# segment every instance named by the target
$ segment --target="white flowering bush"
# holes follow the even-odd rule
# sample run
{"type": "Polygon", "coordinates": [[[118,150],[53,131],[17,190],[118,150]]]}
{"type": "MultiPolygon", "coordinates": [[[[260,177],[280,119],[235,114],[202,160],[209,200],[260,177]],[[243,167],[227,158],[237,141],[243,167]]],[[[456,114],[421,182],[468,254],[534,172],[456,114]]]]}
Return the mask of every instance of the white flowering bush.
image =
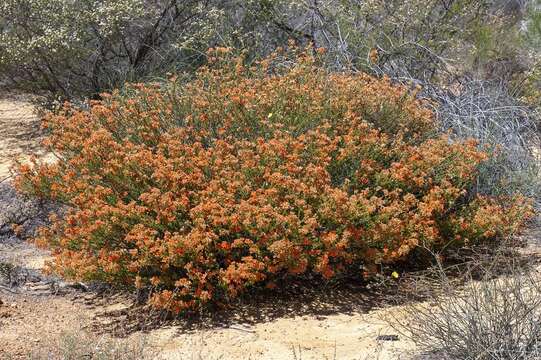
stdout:
{"type": "Polygon", "coordinates": [[[208,47],[209,38],[212,33],[211,28],[221,14],[210,2],[169,0],[1,0],[0,5],[0,73],[18,85],[31,85],[32,89],[43,89],[63,98],[92,96],[121,84],[125,81],[138,79],[173,69],[180,63],[192,63],[198,60],[198,50],[200,46],[208,47]]]}

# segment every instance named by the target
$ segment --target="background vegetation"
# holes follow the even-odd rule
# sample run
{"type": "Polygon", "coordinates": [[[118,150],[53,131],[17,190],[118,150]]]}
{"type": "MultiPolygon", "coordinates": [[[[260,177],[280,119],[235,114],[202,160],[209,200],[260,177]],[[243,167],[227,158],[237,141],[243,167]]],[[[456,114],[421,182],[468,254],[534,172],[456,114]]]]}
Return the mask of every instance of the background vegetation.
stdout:
{"type": "Polygon", "coordinates": [[[224,46],[243,51],[247,59],[261,59],[292,40],[301,46],[324,47],[327,51],[320,58],[326,68],[335,71],[363,71],[379,76],[386,75],[395,81],[424,88],[420,95],[436,102],[435,109],[443,131],[450,131],[460,138],[475,137],[484,146],[500,146],[498,160],[487,163],[478,190],[489,194],[519,192],[535,197],[539,195],[538,170],[532,149],[538,146],[537,113],[541,105],[540,80],[541,13],[539,0],[411,0],[405,1],[339,0],[217,0],[195,1],[162,0],[156,1],[138,0],[78,1],[8,0],[0,4],[0,76],[5,85],[43,93],[49,97],[48,106],[61,104],[63,100],[80,101],[100,98],[100,93],[123,87],[125,82],[159,81],[173,73],[191,74],[208,60],[205,52],[209,47],[224,46]]]}
{"type": "Polygon", "coordinates": [[[218,45],[243,49],[252,57],[266,56],[292,38],[303,46],[310,43],[314,48],[325,47],[327,51],[325,58],[327,66],[333,69],[354,69],[388,75],[392,77],[444,83],[464,74],[475,74],[481,77],[501,76],[504,80],[528,69],[526,51],[535,52],[539,45],[539,12],[536,0],[526,1],[452,0],[365,1],[351,0],[251,0],[247,1],[227,0],[187,1],[169,0],[150,1],[144,0],[75,1],[67,0],[7,0],[0,7],[0,68],[4,77],[16,84],[44,90],[65,98],[97,96],[101,92],[122,86],[126,80],[136,81],[164,75],[169,71],[192,69],[205,62],[205,49],[218,45]]]}

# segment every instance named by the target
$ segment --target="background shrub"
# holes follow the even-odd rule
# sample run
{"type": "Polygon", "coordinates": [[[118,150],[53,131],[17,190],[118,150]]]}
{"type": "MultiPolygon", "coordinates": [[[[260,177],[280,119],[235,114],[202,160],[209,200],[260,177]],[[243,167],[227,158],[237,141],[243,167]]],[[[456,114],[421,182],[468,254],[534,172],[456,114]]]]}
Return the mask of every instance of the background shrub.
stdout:
{"type": "MultiPolygon", "coordinates": [[[[486,46],[486,41],[479,40],[479,29],[482,24],[488,32],[492,31],[491,11],[495,1],[477,0],[453,0],[445,2],[435,0],[379,1],[375,0],[363,1],[350,0],[342,1],[287,1],[277,0],[271,1],[251,0],[251,12],[259,14],[266,23],[270,23],[270,29],[299,41],[309,42],[329,50],[325,59],[328,66],[335,69],[355,69],[386,74],[394,78],[411,78],[431,80],[450,70],[451,66],[464,68],[464,62],[473,63],[479,55],[479,45],[486,46]],[[461,65],[453,63],[460,59],[461,65]]],[[[280,47],[280,36],[273,44],[280,47]]]]}
{"type": "Polygon", "coordinates": [[[61,201],[69,207],[67,215],[41,231],[38,242],[53,249],[56,259],[51,268],[63,276],[137,286],[153,285],[159,289],[152,300],[155,305],[177,312],[231,299],[254,284],[273,286],[276,279],[311,272],[329,278],[352,269],[366,276],[383,264],[405,259],[417,246],[438,249],[493,240],[516,230],[529,211],[523,199],[507,199],[507,205],[501,205],[497,199],[477,196],[470,192],[480,164],[487,159],[473,141],[453,142],[447,137],[437,135],[433,113],[405,87],[392,84],[388,78],[379,79],[360,73],[329,73],[309,51],[290,56],[280,51],[263,61],[247,64],[242,57],[229,56],[229,49],[219,48],[208,51],[209,62],[189,81],[172,80],[166,87],[134,85],[123,94],[101,95],[106,100],[96,101],[88,112],[66,106],[61,114],[49,116],[44,125],[51,131],[47,143],[59,158],[57,163],[22,166],[17,182],[20,189],[35,195],[61,201]]]}
{"type": "Polygon", "coordinates": [[[94,97],[104,90],[121,86],[127,81],[166,73],[181,67],[188,68],[200,61],[200,45],[204,44],[203,49],[208,48],[209,37],[214,33],[209,29],[220,14],[211,1],[145,0],[110,0],[106,1],[86,0],[77,1],[67,0],[6,0],[0,3],[0,74],[14,86],[26,88],[33,92],[42,90],[64,99],[71,98],[94,97]]]}

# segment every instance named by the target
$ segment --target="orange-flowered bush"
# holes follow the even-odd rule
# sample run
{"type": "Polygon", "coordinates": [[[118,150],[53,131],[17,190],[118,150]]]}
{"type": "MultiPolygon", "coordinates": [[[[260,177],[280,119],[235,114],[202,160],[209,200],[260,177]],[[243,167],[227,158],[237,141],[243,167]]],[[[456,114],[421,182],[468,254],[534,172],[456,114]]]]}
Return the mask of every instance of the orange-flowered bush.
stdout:
{"type": "Polygon", "coordinates": [[[352,268],[376,269],[377,265],[405,259],[419,245],[434,249],[494,239],[515,230],[529,210],[523,201],[514,199],[504,207],[495,200],[473,196],[467,191],[476,178],[476,168],[487,156],[471,141],[460,143],[436,134],[433,114],[405,88],[364,74],[330,73],[317,65],[317,57],[301,52],[292,58],[280,53],[250,66],[221,48],[209,51],[210,63],[191,79],[162,86],[133,85],[128,93],[107,95],[85,112],[66,106],[62,114],[49,116],[44,123],[50,132],[48,143],[60,159],[57,163],[22,166],[17,185],[24,191],[68,204],[68,212],[41,231],[38,242],[51,248],[56,256],[51,269],[66,277],[139,286],[155,285],[154,305],[176,312],[230,299],[252,285],[271,285],[284,276],[312,272],[328,278],[352,268]]]}

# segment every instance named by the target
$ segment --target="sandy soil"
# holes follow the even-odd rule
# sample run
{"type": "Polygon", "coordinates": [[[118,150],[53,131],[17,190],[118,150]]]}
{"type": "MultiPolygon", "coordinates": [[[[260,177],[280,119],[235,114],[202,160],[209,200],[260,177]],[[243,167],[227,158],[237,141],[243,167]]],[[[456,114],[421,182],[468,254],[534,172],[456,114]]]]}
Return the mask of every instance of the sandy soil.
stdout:
{"type": "MultiPolygon", "coordinates": [[[[382,335],[391,335],[396,333],[383,318],[388,315],[389,308],[364,314],[335,314],[323,317],[312,315],[285,317],[259,323],[252,326],[231,326],[227,328],[204,330],[191,333],[178,333],[178,329],[170,328],[157,330],[151,334],[158,338],[163,358],[170,359],[189,359],[194,353],[204,359],[263,359],[267,360],[296,359],[406,359],[411,357],[413,345],[403,339],[395,342],[381,341],[375,340],[382,335]]],[[[400,313],[400,307],[393,310],[400,313]]]]}
{"type": "MultiPolygon", "coordinates": [[[[378,336],[396,334],[383,319],[388,315],[388,309],[363,314],[334,314],[322,317],[314,315],[296,316],[286,316],[250,325],[230,323],[206,328],[206,324],[199,323],[196,328],[186,329],[186,325],[166,325],[143,333],[135,331],[125,338],[119,338],[121,342],[136,344],[143,336],[147,343],[147,351],[153,354],[152,358],[161,359],[325,359],[411,359],[412,344],[402,339],[395,341],[377,341],[378,336]]],[[[97,339],[114,337],[114,333],[108,331],[112,324],[117,324],[117,317],[128,313],[129,303],[115,302],[115,299],[97,299],[91,294],[73,293],[56,296],[51,294],[40,296],[27,292],[23,295],[2,295],[4,305],[0,306],[0,354],[9,355],[16,359],[23,358],[39,349],[51,348],[62,335],[75,333],[77,337],[90,335],[97,339]]],[[[400,308],[392,310],[399,312],[400,308]]]]}
{"type": "Polygon", "coordinates": [[[17,158],[26,158],[31,154],[43,155],[44,153],[39,145],[41,136],[39,120],[35,113],[35,108],[30,102],[28,96],[17,94],[0,94],[0,181],[9,175],[9,168],[17,158]]]}

